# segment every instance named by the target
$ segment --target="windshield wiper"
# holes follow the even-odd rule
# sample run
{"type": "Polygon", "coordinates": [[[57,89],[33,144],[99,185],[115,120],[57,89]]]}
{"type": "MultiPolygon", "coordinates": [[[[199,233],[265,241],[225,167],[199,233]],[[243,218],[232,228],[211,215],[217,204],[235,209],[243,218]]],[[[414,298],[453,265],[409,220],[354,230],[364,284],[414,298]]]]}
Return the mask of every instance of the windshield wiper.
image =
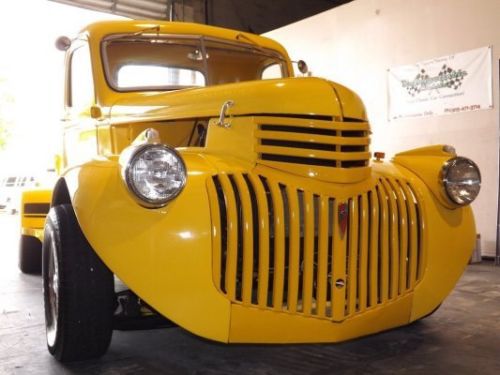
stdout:
{"type": "Polygon", "coordinates": [[[130,38],[138,36],[141,36],[152,31],[156,34],[156,37],[159,37],[160,31],[160,27],[161,26],[157,25],[155,26],[143,29],[139,31],[132,33],[124,33],[113,35],[106,37],[106,42],[130,38]]]}
{"type": "Polygon", "coordinates": [[[159,36],[160,28],[160,26],[158,25],[155,26],[147,28],[144,29],[139,31],[132,34],[130,35],[136,36],[140,36],[146,33],[147,32],[152,31],[156,31],[157,38],[159,36]]]}
{"type": "Polygon", "coordinates": [[[285,60],[280,54],[273,51],[272,52],[269,50],[263,47],[253,40],[253,39],[242,33],[238,33],[236,36],[236,40],[241,41],[242,38],[250,43],[245,43],[246,47],[250,49],[258,52],[266,56],[277,58],[282,61],[286,61],[285,60]]]}
{"type": "Polygon", "coordinates": [[[265,51],[260,45],[251,38],[246,35],[242,33],[238,33],[236,36],[236,38],[239,42],[242,39],[246,40],[246,41],[251,43],[253,48],[260,52],[264,53],[265,51]]]}

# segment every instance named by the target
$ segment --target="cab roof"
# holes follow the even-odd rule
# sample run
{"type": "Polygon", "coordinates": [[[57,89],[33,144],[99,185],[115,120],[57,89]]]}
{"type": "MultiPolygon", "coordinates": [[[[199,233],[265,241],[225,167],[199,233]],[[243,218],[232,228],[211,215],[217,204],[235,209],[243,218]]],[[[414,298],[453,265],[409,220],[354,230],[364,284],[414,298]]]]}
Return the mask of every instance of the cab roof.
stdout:
{"type": "Polygon", "coordinates": [[[112,21],[101,21],[90,24],[81,30],[81,34],[86,34],[91,42],[97,40],[99,41],[108,35],[117,34],[137,33],[144,31],[148,34],[154,33],[163,34],[205,36],[223,39],[262,47],[279,51],[285,58],[289,59],[287,52],[281,44],[271,39],[254,34],[244,32],[235,30],[195,23],[148,20],[114,20],[112,21]]]}

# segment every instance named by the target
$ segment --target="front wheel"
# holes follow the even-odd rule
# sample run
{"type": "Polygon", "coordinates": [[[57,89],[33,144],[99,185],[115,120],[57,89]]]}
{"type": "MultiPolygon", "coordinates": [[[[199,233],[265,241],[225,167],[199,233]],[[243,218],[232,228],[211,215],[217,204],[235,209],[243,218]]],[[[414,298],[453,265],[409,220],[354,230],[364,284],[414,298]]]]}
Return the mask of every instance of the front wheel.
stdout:
{"type": "Polygon", "coordinates": [[[113,274],[98,257],[82,233],[71,205],[60,205],[51,208],[46,221],[42,254],[42,268],[47,344],[49,352],[58,360],[62,362],[82,360],[99,357],[106,352],[111,340],[112,334],[114,303],[114,287],[113,274]]]}

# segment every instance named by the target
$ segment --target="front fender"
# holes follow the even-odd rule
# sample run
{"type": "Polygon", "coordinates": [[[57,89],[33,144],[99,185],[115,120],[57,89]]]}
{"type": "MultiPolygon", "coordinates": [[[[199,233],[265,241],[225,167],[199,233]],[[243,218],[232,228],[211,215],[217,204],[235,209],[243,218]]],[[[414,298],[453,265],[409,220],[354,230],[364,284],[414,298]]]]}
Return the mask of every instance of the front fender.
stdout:
{"type": "Polygon", "coordinates": [[[200,336],[224,342],[228,342],[230,302],[219,293],[213,284],[211,267],[206,266],[212,263],[210,210],[205,186],[207,174],[214,173],[210,165],[199,155],[184,152],[183,156],[189,171],[186,186],[179,196],[165,207],[158,209],[149,209],[139,206],[129,194],[121,178],[118,162],[111,160],[93,161],[68,171],[64,177],[81,229],[95,251],[111,270],[141,298],[162,314],[181,326],[200,336]],[[192,214],[195,208],[197,215],[192,214]]]}
{"type": "Polygon", "coordinates": [[[451,209],[460,207],[450,201],[445,192],[441,180],[441,172],[443,167],[447,161],[456,156],[453,149],[450,153],[446,148],[450,146],[440,145],[434,145],[425,147],[419,148],[396,154],[393,160],[394,163],[406,168],[417,175],[427,186],[437,200],[445,207],[451,209]]]}

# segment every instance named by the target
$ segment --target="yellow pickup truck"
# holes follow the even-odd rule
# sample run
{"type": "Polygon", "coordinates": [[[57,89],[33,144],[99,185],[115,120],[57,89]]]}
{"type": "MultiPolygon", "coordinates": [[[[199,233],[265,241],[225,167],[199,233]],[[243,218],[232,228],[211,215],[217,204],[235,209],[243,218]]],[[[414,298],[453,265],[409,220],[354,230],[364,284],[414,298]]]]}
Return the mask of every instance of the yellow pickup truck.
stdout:
{"type": "Polygon", "coordinates": [[[30,195],[25,196],[22,226],[23,238],[31,238],[32,251],[22,253],[28,257],[42,254],[43,281],[48,350],[61,362],[97,357],[106,352],[114,329],[126,329],[129,317],[137,326],[155,316],[205,338],[226,343],[301,343],[338,342],[408,324],[432,313],[448,295],[465,268],[475,242],[475,226],[470,204],[479,193],[481,178],[475,162],[457,155],[451,146],[439,145],[402,152],[386,162],[381,154],[370,154],[370,126],[361,99],[346,87],[324,79],[305,76],[294,77],[292,63],[283,47],[270,39],[243,32],[195,24],[151,21],[116,21],[91,24],[72,39],[60,38],[57,46],[66,51],[63,171],[53,190],[37,197],[36,223],[29,221],[30,195]]]}

